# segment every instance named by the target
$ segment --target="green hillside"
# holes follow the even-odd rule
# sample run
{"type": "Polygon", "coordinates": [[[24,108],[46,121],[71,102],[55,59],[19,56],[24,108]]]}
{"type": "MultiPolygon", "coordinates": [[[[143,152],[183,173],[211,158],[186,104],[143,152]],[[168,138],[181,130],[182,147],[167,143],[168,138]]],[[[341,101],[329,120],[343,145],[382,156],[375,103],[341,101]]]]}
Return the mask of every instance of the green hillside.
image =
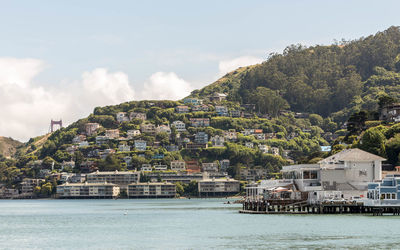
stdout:
{"type": "Polygon", "coordinates": [[[352,41],[344,41],[328,46],[318,46],[307,47],[300,45],[292,45],[286,48],[282,54],[271,54],[268,60],[258,65],[242,68],[228,74],[216,82],[199,90],[193,91],[191,96],[203,98],[215,91],[229,94],[229,100],[245,103],[254,103],[260,111],[273,114],[276,107],[276,102],[266,103],[265,100],[270,98],[281,99],[279,103],[280,108],[286,107],[295,112],[304,112],[320,114],[324,117],[331,117],[338,122],[344,122],[352,113],[365,109],[369,110],[376,109],[378,97],[386,93],[391,96],[399,97],[400,69],[400,32],[399,27],[390,27],[389,29],[367,37],[352,41]]]}
{"type": "Polygon", "coordinates": [[[33,139],[9,155],[15,155],[14,159],[0,158],[0,182],[12,186],[18,185],[23,178],[48,178],[50,172],[79,172],[126,170],[139,170],[147,164],[151,167],[166,165],[169,172],[171,161],[196,161],[199,166],[203,163],[216,163],[219,171],[227,171],[230,176],[246,181],[246,170],[258,170],[257,179],[279,176],[279,171],[283,165],[297,163],[315,163],[321,158],[347,147],[358,147],[387,158],[389,163],[395,165],[399,163],[400,143],[398,126],[392,121],[378,120],[381,108],[400,99],[400,33],[399,27],[391,27],[386,31],[353,41],[345,41],[329,46],[304,47],[299,45],[291,45],[281,54],[274,54],[261,64],[240,68],[227,74],[217,81],[199,90],[193,91],[189,98],[176,101],[133,101],[111,106],[94,108],[93,114],[51,134],[33,139]],[[321,152],[321,146],[332,146],[332,152],[321,152]],[[215,93],[224,93],[220,99],[215,99],[215,93]],[[87,130],[90,123],[97,128],[92,131],[87,130]],[[223,161],[230,163],[223,169],[223,161]],[[179,131],[176,124],[185,128],[179,131]]]}

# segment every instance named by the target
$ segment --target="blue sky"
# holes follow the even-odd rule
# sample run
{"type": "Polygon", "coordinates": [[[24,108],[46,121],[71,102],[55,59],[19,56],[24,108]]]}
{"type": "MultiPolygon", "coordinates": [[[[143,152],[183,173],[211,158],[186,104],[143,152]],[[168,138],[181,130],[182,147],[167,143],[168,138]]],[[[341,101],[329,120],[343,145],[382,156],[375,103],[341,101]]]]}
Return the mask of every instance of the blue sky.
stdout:
{"type": "MultiPolygon", "coordinates": [[[[23,140],[47,131],[47,121],[54,117],[64,117],[67,123],[89,114],[95,106],[111,104],[133,99],[157,99],[181,97],[191,90],[209,84],[228,71],[236,67],[259,62],[272,52],[281,52],[288,44],[301,43],[306,45],[329,44],[336,39],[354,39],[381,31],[392,25],[399,25],[400,1],[199,1],[44,1],[1,1],[0,16],[0,58],[10,69],[0,71],[0,81],[22,81],[26,92],[41,92],[31,96],[32,103],[13,103],[9,89],[7,107],[0,110],[0,115],[13,108],[22,116],[13,115],[17,129],[7,128],[7,124],[1,124],[0,135],[13,136],[23,140]],[[44,114],[34,113],[44,121],[33,125],[32,129],[25,129],[22,123],[28,104],[40,110],[43,104],[52,107],[44,114]],[[73,91],[83,92],[92,86],[105,95],[101,99],[89,101],[91,95],[102,96],[92,91],[77,100],[70,96],[73,91]],[[51,103],[62,98],[67,99],[76,106],[60,107],[51,103]],[[153,88],[160,88],[160,93],[153,93],[153,88]],[[116,93],[110,97],[105,93],[116,93]],[[82,98],[88,101],[80,103],[82,98]],[[24,135],[20,133],[21,129],[25,131],[24,135]],[[98,87],[96,82],[103,82],[98,87]]],[[[0,93],[5,91],[0,82],[0,93]]],[[[14,90],[16,94],[22,91],[14,90]]]]}

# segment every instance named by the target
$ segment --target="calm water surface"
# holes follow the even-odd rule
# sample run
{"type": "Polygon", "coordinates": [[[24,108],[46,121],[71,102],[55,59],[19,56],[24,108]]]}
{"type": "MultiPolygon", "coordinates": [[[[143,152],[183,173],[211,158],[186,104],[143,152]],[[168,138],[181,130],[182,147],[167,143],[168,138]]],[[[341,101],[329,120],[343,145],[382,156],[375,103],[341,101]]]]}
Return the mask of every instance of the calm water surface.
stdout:
{"type": "Polygon", "coordinates": [[[0,201],[0,249],[214,249],[316,248],[376,248],[389,249],[400,248],[400,217],[394,216],[379,217],[355,215],[255,215],[239,214],[238,211],[241,206],[224,204],[225,199],[214,199],[166,200],[30,200],[0,201]]]}

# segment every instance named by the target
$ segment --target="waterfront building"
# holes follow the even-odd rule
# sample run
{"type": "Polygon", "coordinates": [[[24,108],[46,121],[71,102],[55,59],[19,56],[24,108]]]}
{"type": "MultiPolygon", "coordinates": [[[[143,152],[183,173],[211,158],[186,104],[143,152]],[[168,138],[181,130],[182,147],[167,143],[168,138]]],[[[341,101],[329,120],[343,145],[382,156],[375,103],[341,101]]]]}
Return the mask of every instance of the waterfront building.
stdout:
{"type": "Polygon", "coordinates": [[[3,199],[10,199],[19,198],[19,193],[18,189],[14,189],[10,188],[0,187],[0,198],[3,199]]]}
{"type": "Polygon", "coordinates": [[[397,175],[388,175],[381,181],[372,182],[368,184],[367,200],[364,201],[364,205],[371,206],[400,206],[400,175],[396,174],[397,175]]]}
{"type": "Polygon", "coordinates": [[[40,186],[40,184],[46,180],[42,179],[37,179],[25,178],[21,183],[21,196],[27,197],[28,196],[32,196],[33,194],[34,189],[36,186],[40,186]]]}
{"type": "Polygon", "coordinates": [[[117,171],[102,171],[104,172],[97,171],[86,175],[86,179],[88,183],[111,183],[115,184],[124,189],[126,189],[126,186],[131,183],[135,183],[139,181],[140,175],[140,173],[135,171],[136,172],[128,171],[119,171],[115,170],[117,171]]]}
{"type": "Polygon", "coordinates": [[[86,183],[67,183],[57,186],[57,196],[60,198],[114,198],[118,196],[120,192],[120,188],[116,184],[108,183],[90,183],[84,182],[86,183]]]}
{"type": "Polygon", "coordinates": [[[163,182],[165,183],[155,183],[150,182],[146,183],[137,183],[129,184],[127,194],[129,198],[174,198],[176,195],[176,185],[171,183],[163,182]]]}
{"type": "Polygon", "coordinates": [[[218,179],[212,178],[214,179],[204,179],[199,181],[198,184],[199,195],[204,197],[205,196],[224,196],[237,194],[240,190],[240,182],[236,180],[227,178],[218,179]]]}

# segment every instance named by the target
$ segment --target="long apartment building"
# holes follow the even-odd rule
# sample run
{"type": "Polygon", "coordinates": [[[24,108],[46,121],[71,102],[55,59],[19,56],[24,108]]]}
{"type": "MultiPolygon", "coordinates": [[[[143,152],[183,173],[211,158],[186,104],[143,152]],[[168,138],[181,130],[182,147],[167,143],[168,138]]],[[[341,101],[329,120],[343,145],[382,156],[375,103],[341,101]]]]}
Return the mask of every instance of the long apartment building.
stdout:
{"type": "Polygon", "coordinates": [[[86,175],[86,181],[89,183],[104,183],[104,182],[118,185],[120,188],[126,190],[128,184],[134,183],[138,182],[140,177],[140,173],[138,172],[124,171],[109,171],[103,172],[97,171],[86,175]]]}
{"type": "Polygon", "coordinates": [[[153,183],[149,182],[147,183],[137,183],[129,184],[127,193],[129,198],[174,198],[176,195],[176,188],[175,184],[164,182],[166,183],[155,182],[153,183]]]}
{"type": "Polygon", "coordinates": [[[57,196],[60,198],[114,198],[118,196],[120,192],[120,188],[116,184],[108,183],[90,183],[84,182],[86,183],[67,183],[57,186],[57,196]]]}
{"type": "Polygon", "coordinates": [[[199,195],[202,196],[224,196],[228,195],[237,194],[240,190],[240,182],[236,180],[228,178],[224,178],[218,179],[213,178],[211,179],[204,179],[199,181],[198,184],[199,195]]]}

